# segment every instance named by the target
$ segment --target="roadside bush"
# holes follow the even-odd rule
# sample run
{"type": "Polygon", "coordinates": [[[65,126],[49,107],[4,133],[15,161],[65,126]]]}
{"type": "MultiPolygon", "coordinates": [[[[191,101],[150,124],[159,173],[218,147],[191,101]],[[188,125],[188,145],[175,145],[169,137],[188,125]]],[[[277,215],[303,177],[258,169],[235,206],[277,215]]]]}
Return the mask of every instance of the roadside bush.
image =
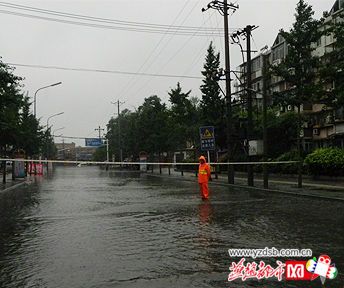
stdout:
{"type": "MultiPolygon", "coordinates": [[[[288,164],[283,164],[269,165],[269,171],[273,173],[290,174],[297,174],[297,163],[292,163],[288,164]]],[[[282,154],[273,160],[274,162],[281,161],[298,161],[298,152],[294,150],[290,151],[282,154]]]]}
{"type": "Polygon", "coordinates": [[[337,148],[322,148],[316,150],[310,154],[306,157],[305,162],[307,165],[309,173],[315,176],[323,175],[332,176],[344,176],[344,150],[337,148]]]}

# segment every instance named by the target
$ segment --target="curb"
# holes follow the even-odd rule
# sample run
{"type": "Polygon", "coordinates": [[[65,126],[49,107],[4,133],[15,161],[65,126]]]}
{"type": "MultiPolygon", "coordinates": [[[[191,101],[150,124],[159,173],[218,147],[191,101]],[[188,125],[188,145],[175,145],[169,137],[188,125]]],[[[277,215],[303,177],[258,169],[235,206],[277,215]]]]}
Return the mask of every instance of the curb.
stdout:
{"type": "MultiPolygon", "coordinates": [[[[212,181],[210,185],[214,185],[231,187],[247,189],[251,190],[255,190],[265,192],[270,192],[294,196],[312,198],[316,198],[326,200],[336,201],[340,201],[344,202],[344,198],[330,197],[319,195],[315,195],[304,193],[299,193],[295,192],[287,191],[272,189],[268,189],[257,187],[245,186],[237,184],[232,184],[216,182],[212,181]]],[[[146,174],[149,176],[159,177],[164,178],[171,178],[178,179],[184,181],[193,182],[195,182],[190,179],[177,177],[176,176],[168,175],[146,174]]]]}
{"type": "Polygon", "coordinates": [[[16,184],[2,190],[0,190],[0,194],[11,190],[16,189],[16,188],[25,184],[26,184],[26,181],[24,180],[21,182],[16,184]]]}

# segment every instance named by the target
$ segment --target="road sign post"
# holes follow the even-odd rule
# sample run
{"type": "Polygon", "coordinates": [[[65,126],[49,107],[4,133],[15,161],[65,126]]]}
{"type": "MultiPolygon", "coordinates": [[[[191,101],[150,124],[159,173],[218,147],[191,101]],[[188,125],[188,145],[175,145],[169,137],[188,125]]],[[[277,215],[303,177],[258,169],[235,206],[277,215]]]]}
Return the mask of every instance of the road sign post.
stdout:
{"type": "Polygon", "coordinates": [[[203,151],[207,151],[208,159],[209,164],[210,162],[210,152],[211,150],[215,150],[215,139],[214,126],[203,126],[202,128],[201,126],[199,130],[200,132],[201,150],[203,151]]]}

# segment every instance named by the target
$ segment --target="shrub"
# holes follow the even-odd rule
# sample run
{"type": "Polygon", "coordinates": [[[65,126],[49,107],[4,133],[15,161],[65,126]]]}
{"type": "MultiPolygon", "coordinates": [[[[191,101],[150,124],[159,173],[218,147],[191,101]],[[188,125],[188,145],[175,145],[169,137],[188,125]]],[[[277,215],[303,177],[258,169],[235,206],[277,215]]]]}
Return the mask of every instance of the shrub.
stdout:
{"type": "Polygon", "coordinates": [[[305,162],[307,164],[309,173],[315,176],[323,175],[334,176],[344,176],[344,150],[337,148],[322,148],[316,150],[310,154],[306,157],[305,162]]]}
{"type": "MultiPolygon", "coordinates": [[[[297,174],[297,163],[290,163],[286,164],[283,164],[269,165],[269,171],[274,173],[289,174],[297,174]]],[[[274,161],[298,161],[298,152],[293,150],[282,154],[273,160],[274,161]]]]}

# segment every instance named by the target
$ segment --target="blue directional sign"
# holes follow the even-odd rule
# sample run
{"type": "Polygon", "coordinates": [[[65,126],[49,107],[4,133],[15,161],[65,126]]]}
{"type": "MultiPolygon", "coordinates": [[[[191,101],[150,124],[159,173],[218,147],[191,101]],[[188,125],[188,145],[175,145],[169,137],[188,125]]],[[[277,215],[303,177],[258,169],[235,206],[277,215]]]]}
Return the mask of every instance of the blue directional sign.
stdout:
{"type": "Polygon", "coordinates": [[[102,141],[101,138],[85,138],[85,146],[90,146],[95,147],[100,146],[102,145],[102,141]]]}
{"type": "Polygon", "coordinates": [[[200,127],[200,134],[201,146],[201,150],[215,150],[215,139],[214,126],[203,126],[205,127],[200,127]]]}

